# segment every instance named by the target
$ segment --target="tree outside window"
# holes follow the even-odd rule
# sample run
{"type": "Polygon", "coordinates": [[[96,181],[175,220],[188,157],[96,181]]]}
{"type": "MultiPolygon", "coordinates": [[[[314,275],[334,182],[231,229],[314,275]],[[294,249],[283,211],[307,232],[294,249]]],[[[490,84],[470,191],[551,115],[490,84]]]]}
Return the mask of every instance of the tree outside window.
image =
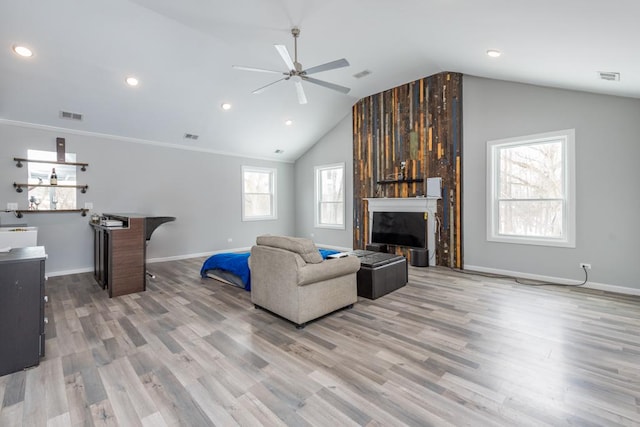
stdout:
{"type": "Polygon", "coordinates": [[[315,167],[315,199],[316,203],[315,216],[315,225],[316,227],[345,229],[345,189],[344,174],[345,168],[344,163],[340,164],[336,164],[320,166],[315,167]]]}
{"type": "Polygon", "coordinates": [[[243,166],[242,171],[243,181],[242,204],[242,217],[243,221],[258,220],[268,220],[277,218],[276,211],[276,169],[268,168],[259,168],[243,166]]]}
{"type": "Polygon", "coordinates": [[[574,130],[564,131],[488,142],[488,171],[490,171],[488,189],[488,240],[516,243],[575,247],[574,172],[574,130]]]}

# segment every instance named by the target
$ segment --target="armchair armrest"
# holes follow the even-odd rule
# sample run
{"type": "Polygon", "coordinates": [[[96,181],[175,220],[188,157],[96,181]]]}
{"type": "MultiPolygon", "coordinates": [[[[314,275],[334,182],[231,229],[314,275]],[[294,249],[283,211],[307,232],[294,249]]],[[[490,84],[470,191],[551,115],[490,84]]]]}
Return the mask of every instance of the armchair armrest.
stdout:
{"type": "Polygon", "coordinates": [[[300,286],[347,275],[352,273],[356,273],[360,268],[360,262],[358,258],[354,256],[348,256],[343,258],[331,259],[327,259],[320,263],[316,264],[306,264],[298,269],[298,285],[300,286]]]}

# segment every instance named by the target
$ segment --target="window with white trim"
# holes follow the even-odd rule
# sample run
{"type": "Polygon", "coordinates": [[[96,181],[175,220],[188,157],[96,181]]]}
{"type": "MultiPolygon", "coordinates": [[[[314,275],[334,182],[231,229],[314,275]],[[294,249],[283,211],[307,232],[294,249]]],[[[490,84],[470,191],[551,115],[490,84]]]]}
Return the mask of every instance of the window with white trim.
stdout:
{"type": "Polygon", "coordinates": [[[575,129],[570,129],[553,132],[487,142],[487,240],[501,242],[564,247],[575,247],[575,129]]]}
{"type": "Polygon", "coordinates": [[[322,228],[326,228],[345,229],[345,163],[315,166],[315,227],[322,228]]]}
{"type": "MultiPolygon", "coordinates": [[[[27,196],[27,200],[29,209],[40,210],[64,210],[77,208],[77,195],[76,188],[66,187],[76,185],[76,165],[71,165],[57,164],[57,152],[53,151],[45,151],[28,149],[27,156],[28,160],[49,161],[52,163],[29,162],[27,167],[28,177],[28,184],[34,185],[28,187],[27,196]],[[57,186],[38,186],[41,185],[49,185],[51,181],[51,176],[54,169],[57,176],[57,186]]],[[[65,153],[65,162],[76,162],[76,153],[65,153]]]]}
{"type": "Polygon", "coordinates": [[[276,169],[270,168],[263,168],[242,166],[242,220],[244,221],[277,219],[276,180],[276,169]]]}

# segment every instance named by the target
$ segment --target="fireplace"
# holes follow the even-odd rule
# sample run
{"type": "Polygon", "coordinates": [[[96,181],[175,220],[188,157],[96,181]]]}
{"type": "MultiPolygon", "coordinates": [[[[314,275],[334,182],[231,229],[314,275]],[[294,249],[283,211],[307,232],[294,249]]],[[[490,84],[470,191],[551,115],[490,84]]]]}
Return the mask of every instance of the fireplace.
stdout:
{"type": "MultiPolygon", "coordinates": [[[[428,214],[427,221],[427,248],[435,254],[435,216],[437,209],[437,200],[441,198],[437,196],[429,196],[427,197],[403,198],[366,198],[368,208],[369,224],[369,235],[366,242],[371,243],[371,231],[373,227],[373,212],[425,212],[428,214]]],[[[435,256],[430,256],[429,265],[435,265],[435,256]]]]}

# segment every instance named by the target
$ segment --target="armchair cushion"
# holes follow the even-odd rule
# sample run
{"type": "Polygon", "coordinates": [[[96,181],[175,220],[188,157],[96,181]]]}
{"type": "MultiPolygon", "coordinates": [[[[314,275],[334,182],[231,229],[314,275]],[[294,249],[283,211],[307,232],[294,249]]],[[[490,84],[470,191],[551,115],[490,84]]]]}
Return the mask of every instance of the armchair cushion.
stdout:
{"type": "Polygon", "coordinates": [[[321,263],[323,259],[315,244],[310,239],[282,236],[263,235],[257,237],[256,242],[259,245],[274,247],[287,250],[299,254],[306,263],[316,264],[321,263]]]}

